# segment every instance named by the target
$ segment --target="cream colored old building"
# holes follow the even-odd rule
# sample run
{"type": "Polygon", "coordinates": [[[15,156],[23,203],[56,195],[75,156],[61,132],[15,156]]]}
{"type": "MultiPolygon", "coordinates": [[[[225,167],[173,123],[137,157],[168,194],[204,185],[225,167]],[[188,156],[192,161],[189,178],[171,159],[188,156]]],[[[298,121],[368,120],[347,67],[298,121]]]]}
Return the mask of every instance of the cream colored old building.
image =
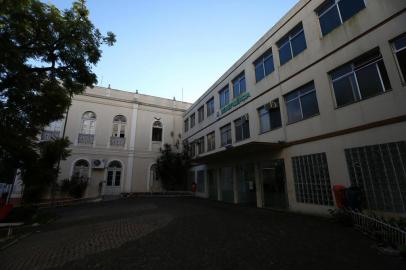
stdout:
{"type": "MultiPolygon", "coordinates": [[[[71,147],[72,152],[70,157],[61,163],[61,173],[58,180],[68,179],[74,176],[89,178],[89,184],[86,190],[85,197],[95,197],[101,195],[118,195],[124,193],[160,191],[159,181],[156,181],[155,163],[159,153],[159,149],[166,143],[174,145],[181,135],[183,114],[190,104],[183,102],[135,93],[100,87],[86,89],[85,94],[74,96],[68,113],[65,134],[72,143],[71,147]]],[[[64,121],[50,124],[41,135],[41,139],[46,140],[52,137],[61,136],[64,128],[64,121]]]]}
{"type": "Polygon", "coordinates": [[[191,143],[194,166],[190,172],[190,181],[197,181],[197,195],[227,202],[313,213],[325,213],[336,204],[332,191],[333,185],[356,186],[361,187],[365,207],[378,211],[402,214],[406,212],[406,0],[301,0],[206,91],[184,114],[184,139],[191,143]]]}

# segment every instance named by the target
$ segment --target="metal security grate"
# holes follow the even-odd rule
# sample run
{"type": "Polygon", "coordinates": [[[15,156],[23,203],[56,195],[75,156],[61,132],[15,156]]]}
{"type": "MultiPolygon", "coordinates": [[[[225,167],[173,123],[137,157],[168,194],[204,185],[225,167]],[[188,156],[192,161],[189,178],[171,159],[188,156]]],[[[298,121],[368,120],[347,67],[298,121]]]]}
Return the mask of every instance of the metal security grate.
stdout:
{"type": "Polygon", "coordinates": [[[363,192],[365,205],[368,209],[385,211],[406,213],[406,142],[397,142],[393,143],[383,144],[347,149],[345,151],[349,171],[351,183],[353,185],[359,186],[363,192]]]}
{"type": "Polygon", "coordinates": [[[295,187],[296,195],[296,199],[298,202],[322,205],[333,205],[333,201],[330,182],[327,160],[325,152],[311,155],[292,157],[292,159],[295,187]]]}

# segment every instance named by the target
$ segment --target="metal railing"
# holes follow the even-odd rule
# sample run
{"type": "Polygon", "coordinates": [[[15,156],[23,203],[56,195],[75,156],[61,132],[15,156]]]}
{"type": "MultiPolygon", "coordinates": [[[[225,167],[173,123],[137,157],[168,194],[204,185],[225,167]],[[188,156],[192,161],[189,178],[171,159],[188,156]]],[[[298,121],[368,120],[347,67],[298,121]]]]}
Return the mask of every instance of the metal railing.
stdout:
{"type": "Polygon", "coordinates": [[[41,137],[41,141],[48,141],[52,139],[56,139],[59,138],[60,134],[60,132],[58,131],[54,131],[44,130],[43,132],[42,130],[41,137]]]}
{"type": "Polygon", "coordinates": [[[352,219],[354,227],[362,232],[367,234],[381,241],[397,245],[398,246],[406,245],[406,229],[399,226],[395,224],[390,224],[382,218],[378,217],[372,217],[362,213],[351,210],[347,210],[352,219]]]}
{"type": "Polygon", "coordinates": [[[110,140],[110,145],[112,146],[116,146],[123,147],[125,144],[125,137],[111,137],[110,140]]]}
{"type": "Polygon", "coordinates": [[[94,141],[94,135],[92,134],[79,134],[78,137],[78,143],[81,144],[92,145],[94,141]]]}

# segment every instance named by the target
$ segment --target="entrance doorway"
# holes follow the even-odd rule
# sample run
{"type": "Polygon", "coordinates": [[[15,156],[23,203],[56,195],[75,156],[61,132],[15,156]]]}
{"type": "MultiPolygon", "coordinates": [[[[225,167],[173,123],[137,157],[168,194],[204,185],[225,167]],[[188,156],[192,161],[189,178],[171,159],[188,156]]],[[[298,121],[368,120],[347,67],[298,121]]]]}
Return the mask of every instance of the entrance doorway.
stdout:
{"type": "Polygon", "coordinates": [[[288,204],[286,190],[286,184],[284,163],[283,159],[279,159],[263,164],[262,169],[263,195],[263,207],[273,208],[280,209],[288,209],[288,204]]]}
{"type": "Polygon", "coordinates": [[[216,178],[215,174],[215,170],[208,170],[207,173],[208,187],[209,199],[216,200],[218,200],[218,190],[216,178]]]}
{"type": "Polygon", "coordinates": [[[254,164],[245,164],[243,165],[237,166],[237,178],[239,197],[238,195],[238,200],[240,204],[252,206],[256,206],[256,196],[255,175],[255,171],[254,164]]]}
{"type": "Polygon", "coordinates": [[[121,185],[122,167],[121,163],[118,161],[114,161],[110,162],[107,169],[107,173],[106,186],[105,186],[103,194],[106,195],[117,195],[121,193],[121,185]]]}

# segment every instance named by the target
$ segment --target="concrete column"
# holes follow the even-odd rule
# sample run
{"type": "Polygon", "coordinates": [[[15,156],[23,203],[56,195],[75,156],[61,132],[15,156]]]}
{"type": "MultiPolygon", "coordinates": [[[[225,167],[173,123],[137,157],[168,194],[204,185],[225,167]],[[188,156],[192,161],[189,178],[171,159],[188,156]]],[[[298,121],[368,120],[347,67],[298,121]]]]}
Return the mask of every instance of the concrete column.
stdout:
{"type": "Polygon", "coordinates": [[[124,192],[133,192],[132,187],[134,161],[135,144],[136,130],[137,120],[138,104],[133,104],[132,117],[131,116],[130,129],[130,134],[129,150],[130,152],[128,158],[127,171],[127,175],[125,183],[123,183],[124,188],[124,192]]]}
{"type": "Polygon", "coordinates": [[[262,208],[263,206],[263,187],[261,173],[261,169],[260,164],[258,161],[254,166],[254,172],[255,178],[256,192],[257,206],[258,208],[262,208]]]}

